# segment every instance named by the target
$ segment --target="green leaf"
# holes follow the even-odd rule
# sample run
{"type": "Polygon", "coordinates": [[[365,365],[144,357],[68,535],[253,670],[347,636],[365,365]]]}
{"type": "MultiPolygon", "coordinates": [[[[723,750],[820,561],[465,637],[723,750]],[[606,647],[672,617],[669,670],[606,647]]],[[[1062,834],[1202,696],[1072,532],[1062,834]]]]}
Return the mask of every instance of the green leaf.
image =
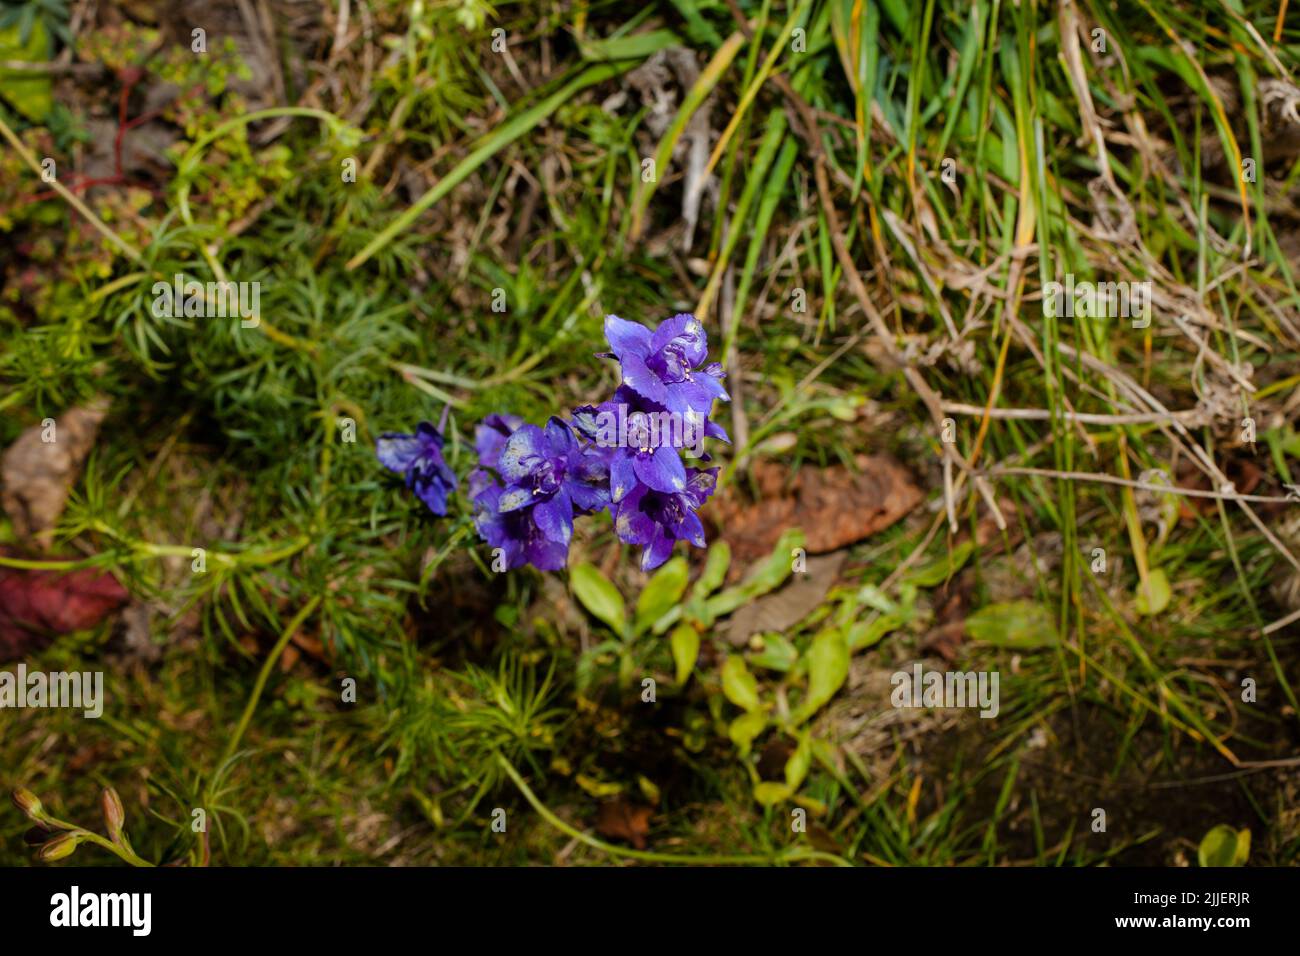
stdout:
{"type": "Polygon", "coordinates": [[[779,587],[792,572],[791,552],[805,543],[802,529],[794,528],[784,533],[769,557],[761,566],[750,574],[741,585],[721,592],[706,602],[706,609],[711,619],[728,614],[757,597],[779,587]]]}
{"type": "Polygon", "coordinates": [[[715,590],[723,583],[731,561],[731,550],[729,545],[724,539],[718,539],[708,549],[705,566],[692,591],[693,596],[698,599],[702,599],[715,590]]]}
{"type": "Polygon", "coordinates": [[[833,628],[821,632],[815,636],[807,653],[809,679],[807,696],[799,708],[797,723],[809,718],[833,697],[848,676],[850,655],[845,637],[839,629],[833,628]]]}
{"type": "Polygon", "coordinates": [[[754,740],[765,728],[767,724],[767,715],[758,709],[741,715],[731,722],[728,729],[728,735],[739,751],[742,757],[747,756],[754,740]]]}
{"type": "Polygon", "coordinates": [[[1151,616],[1158,614],[1169,605],[1172,595],[1170,584],[1166,574],[1163,569],[1156,567],[1149,570],[1147,577],[1146,588],[1139,582],[1136,598],[1136,608],[1140,614],[1151,616]]]}
{"type": "Polygon", "coordinates": [[[643,59],[667,47],[680,44],[680,38],[670,30],[662,29],[616,38],[591,40],[580,43],[580,53],[584,59],[601,62],[613,60],[632,59],[643,59]]]}
{"type": "Polygon", "coordinates": [[[639,597],[637,604],[635,630],[637,634],[642,633],[661,616],[677,604],[686,588],[688,577],[688,566],[686,558],[680,555],[671,559],[661,567],[649,581],[639,597]]]}
{"type": "Polygon", "coordinates": [[[966,618],[966,629],[972,639],[997,646],[1018,649],[1029,649],[1052,646],[1058,640],[1054,619],[1048,609],[1032,601],[1022,600],[988,605],[966,618]]]}
{"type": "Polygon", "coordinates": [[[851,625],[846,640],[851,653],[874,645],[889,633],[905,625],[908,621],[904,615],[891,613],[882,615],[870,622],[860,621],[851,625]]]}
{"type": "Polygon", "coordinates": [[[681,624],[670,634],[670,646],[675,665],[676,681],[679,685],[684,684],[694,667],[700,646],[700,635],[691,624],[681,624]]]}
{"type": "Polygon", "coordinates": [[[1198,848],[1198,862],[1201,867],[1231,867],[1244,866],[1249,856],[1251,838],[1250,829],[1237,830],[1227,825],[1220,824],[1211,829],[1203,838],[1198,848]]]}
{"type": "Polygon", "coordinates": [[[614,585],[593,565],[585,563],[573,568],[570,575],[570,582],[575,596],[591,614],[606,624],[618,634],[623,635],[626,615],[624,601],[614,585]]]}
{"type": "Polygon", "coordinates": [[[962,568],[973,552],[973,544],[969,541],[965,541],[952,550],[952,552],[913,570],[904,577],[904,581],[911,583],[919,587],[926,588],[934,587],[942,583],[962,568]]]}
{"type": "Polygon", "coordinates": [[[797,791],[805,779],[810,768],[812,757],[812,747],[809,735],[805,732],[800,737],[799,744],[788,760],[784,770],[786,783],[791,792],[797,791]]]}
{"type": "Polygon", "coordinates": [[[761,805],[769,807],[780,803],[790,798],[794,793],[793,789],[786,784],[772,781],[764,781],[755,785],[753,793],[755,798],[761,805]]]}
{"type": "Polygon", "coordinates": [[[783,673],[789,672],[796,664],[799,656],[797,648],[786,638],[778,633],[763,634],[763,650],[751,657],[750,662],[758,666],[783,673]]]}
{"type": "MultiPolygon", "coordinates": [[[[43,122],[53,108],[51,74],[0,68],[0,95],[26,118],[34,122],[43,122]]],[[[30,34],[24,41],[18,24],[0,29],[0,61],[43,63],[48,61],[50,53],[49,35],[42,21],[38,19],[31,24],[30,34]]]]}
{"type": "Polygon", "coordinates": [[[726,658],[721,668],[723,691],[729,701],[746,711],[757,711],[760,707],[756,678],[749,670],[743,657],[736,655],[731,655],[726,658]]]}

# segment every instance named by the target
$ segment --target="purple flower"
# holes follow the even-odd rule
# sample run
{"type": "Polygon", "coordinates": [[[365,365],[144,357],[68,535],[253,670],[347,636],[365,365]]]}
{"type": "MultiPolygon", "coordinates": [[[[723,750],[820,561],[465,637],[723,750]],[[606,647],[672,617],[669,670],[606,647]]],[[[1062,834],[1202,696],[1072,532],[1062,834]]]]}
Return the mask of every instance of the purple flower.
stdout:
{"type": "Polygon", "coordinates": [[[614,355],[620,362],[623,383],[641,395],[673,412],[698,411],[707,417],[715,399],[729,400],[721,381],[724,373],[719,363],[704,364],[707,354],[707,339],[702,324],[690,314],[679,314],[662,322],[653,332],[644,326],[610,315],[605,320],[605,335],[614,355]]]}
{"type": "Polygon", "coordinates": [[[677,540],[685,540],[699,547],[705,547],[704,528],[696,512],[715,490],[718,468],[708,469],[691,469],[684,490],[679,493],[660,492],[638,483],[626,493],[615,507],[615,532],[622,541],[643,547],[641,565],[643,570],[651,571],[667,561],[677,540]]]}
{"type": "Polygon", "coordinates": [[[601,510],[609,505],[608,462],[595,449],[580,443],[567,423],[553,417],[544,428],[524,423],[517,416],[489,415],[477,428],[475,442],[481,466],[470,475],[470,493],[476,509],[475,523],[481,537],[493,548],[503,548],[508,568],[530,563],[542,570],[559,570],[566,564],[574,514],[601,510]]]}
{"type": "Polygon", "coordinates": [[[527,424],[519,426],[509,437],[500,451],[496,468],[506,485],[498,506],[504,514],[529,507],[533,510],[536,523],[551,540],[567,545],[571,537],[574,510],[585,512],[598,510],[608,505],[608,490],[605,486],[605,473],[598,458],[584,453],[570,426],[557,417],[552,417],[544,428],[527,424]]]}
{"type": "Polygon", "coordinates": [[[414,434],[388,432],[381,434],[376,443],[376,453],[380,463],[393,472],[404,474],[407,486],[435,515],[446,516],[448,495],[458,487],[456,477],[447,465],[442,455],[443,437],[440,431],[428,422],[420,422],[414,434]]]}
{"type": "Polygon", "coordinates": [[[507,570],[531,564],[541,570],[562,570],[567,564],[568,545],[551,540],[535,522],[535,509],[525,509],[504,513],[499,509],[503,490],[501,486],[486,470],[478,469],[469,475],[470,494],[475,506],[475,526],[481,538],[493,549],[502,548],[507,570]]]}
{"type": "Polygon", "coordinates": [[[625,385],[617,389],[613,399],[598,406],[584,406],[575,410],[574,423],[576,428],[604,452],[609,465],[611,499],[616,504],[639,483],[663,493],[680,493],[686,489],[687,473],[679,454],[679,448],[690,448],[697,457],[708,459],[702,453],[702,439],[707,436],[729,441],[725,431],[694,408],[675,414],[625,385]]]}
{"type": "Polygon", "coordinates": [[[523,424],[523,419],[517,415],[493,413],[487,416],[475,428],[475,449],[479,459],[480,467],[496,470],[501,451],[510,435],[523,424]]]}

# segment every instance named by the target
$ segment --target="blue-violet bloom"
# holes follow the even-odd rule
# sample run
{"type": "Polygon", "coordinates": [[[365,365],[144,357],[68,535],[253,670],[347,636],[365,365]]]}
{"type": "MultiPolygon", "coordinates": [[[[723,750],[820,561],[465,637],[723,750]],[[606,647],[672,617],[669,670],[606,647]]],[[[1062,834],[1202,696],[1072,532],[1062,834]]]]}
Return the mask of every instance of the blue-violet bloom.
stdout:
{"type": "Polygon", "coordinates": [[[387,432],[380,435],[376,443],[376,453],[380,463],[393,472],[405,475],[407,486],[435,515],[446,516],[448,496],[457,488],[457,479],[443,458],[443,434],[428,421],[419,423],[414,434],[387,432]]]}
{"type": "Polygon", "coordinates": [[[661,322],[653,332],[644,326],[612,315],[606,317],[604,331],[613,354],[620,362],[623,383],[641,395],[674,412],[682,413],[692,409],[708,416],[715,399],[729,400],[721,381],[725,374],[719,362],[704,364],[707,354],[707,338],[702,324],[691,314],[679,314],[661,322]]]}
{"type": "Polygon", "coordinates": [[[685,540],[699,547],[705,547],[704,527],[696,512],[715,490],[718,468],[708,469],[691,469],[684,490],[679,493],[657,492],[642,484],[635,485],[615,507],[615,528],[617,536],[624,542],[643,547],[641,566],[644,571],[652,571],[667,561],[677,540],[685,540]]]}

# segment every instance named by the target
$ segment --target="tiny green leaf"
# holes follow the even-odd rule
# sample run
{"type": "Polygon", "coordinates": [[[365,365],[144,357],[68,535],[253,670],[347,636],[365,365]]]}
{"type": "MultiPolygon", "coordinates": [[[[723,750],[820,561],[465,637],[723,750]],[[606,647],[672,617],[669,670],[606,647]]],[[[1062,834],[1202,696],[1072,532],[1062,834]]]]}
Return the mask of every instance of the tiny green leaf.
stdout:
{"type": "Polygon", "coordinates": [[[670,646],[675,665],[676,681],[679,685],[684,684],[694,667],[700,646],[700,635],[692,625],[684,623],[675,628],[670,636],[670,646]]]}
{"type": "Polygon", "coordinates": [[[821,632],[815,636],[807,653],[809,681],[807,695],[799,710],[799,721],[806,720],[832,698],[848,676],[850,654],[844,635],[839,629],[832,628],[821,632]]]}
{"type": "Polygon", "coordinates": [[[729,544],[724,539],[718,539],[709,548],[704,569],[693,588],[693,596],[698,599],[702,599],[715,590],[723,583],[731,561],[731,552],[729,544]]]}
{"type": "Polygon", "coordinates": [[[793,789],[786,784],[772,781],[764,781],[755,785],[753,793],[755,798],[761,805],[770,807],[789,799],[793,794],[793,789]]]}
{"type": "Polygon", "coordinates": [[[623,599],[612,583],[593,565],[585,563],[573,568],[570,575],[571,586],[576,597],[591,614],[606,624],[618,634],[623,634],[625,625],[625,607],[623,599]]]}
{"type": "Polygon", "coordinates": [[[987,605],[966,618],[966,629],[972,639],[997,646],[1018,649],[1029,649],[1052,646],[1058,641],[1054,620],[1049,610],[1041,605],[1031,601],[1020,600],[987,605]]]}
{"type": "Polygon", "coordinates": [[[805,779],[810,768],[812,757],[812,747],[809,735],[805,732],[801,735],[798,746],[787,761],[785,768],[785,774],[786,784],[791,792],[796,791],[805,779]]]}
{"type": "Polygon", "coordinates": [[[679,601],[686,587],[688,576],[688,566],[686,558],[680,555],[673,558],[662,566],[649,581],[639,597],[636,609],[636,633],[642,633],[679,601]]]}
{"type": "Polygon", "coordinates": [[[736,655],[727,656],[722,666],[721,673],[724,694],[732,703],[746,711],[757,711],[760,706],[757,683],[754,676],[749,670],[743,657],[736,655]]]}
{"type": "Polygon", "coordinates": [[[1139,613],[1148,616],[1152,616],[1158,614],[1168,606],[1172,596],[1171,587],[1166,574],[1163,569],[1156,567],[1149,570],[1145,587],[1139,582],[1136,598],[1136,607],[1139,613]]]}
{"type": "Polygon", "coordinates": [[[741,756],[747,756],[750,751],[753,741],[765,728],[767,724],[767,715],[758,709],[743,714],[731,722],[728,729],[728,735],[739,751],[741,756]]]}
{"type": "Polygon", "coordinates": [[[1198,862],[1201,867],[1233,867],[1245,865],[1249,855],[1251,838],[1250,829],[1237,830],[1227,825],[1220,824],[1211,829],[1203,838],[1198,848],[1198,862]]]}
{"type": "MultiPolygon", "coordinates": [[[[51,74],[33,71],[13,70],[0,67],[0,95],[27,119],[37,123],[44,121],[53,107],[51,74]]],[[[50,54],[50,40],[42,19],[32,21],[30,33],[24,37],[18,25],[0,29],[0,61],[9,61],[39,63],[48,61],[50,54]]]]}

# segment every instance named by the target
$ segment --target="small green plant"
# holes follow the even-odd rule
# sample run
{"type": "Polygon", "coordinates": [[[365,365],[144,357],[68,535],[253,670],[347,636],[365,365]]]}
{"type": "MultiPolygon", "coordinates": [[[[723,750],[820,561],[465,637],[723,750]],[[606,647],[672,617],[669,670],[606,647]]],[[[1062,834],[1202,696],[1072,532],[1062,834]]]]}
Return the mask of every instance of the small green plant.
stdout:
{"type": "Polygon", "coordinates": [[[1198,847],[1198,862],[1201,867],[1237,867],[1244,866],[1249,858],[1251,843],[1251,832],[1247,827],[1240,830],[1221,823],[1208,831],[1198,847]]]}
{"type": "Polygon", "coordinates": [[[112,853],[123,861],[135,867],[150,867],[156,865],[139,857],[132,847],[125,829],[125,811],[120,798],[114,788],[108,787],[101,792],[100,802],[107,838],[93,831],[59,819],[50,814],[37,796],[24,788],[15,789],[12,794],[13,802],[34,825],[27,835],[27,842],[36,847],[35,856],[39,862],[55,862],[69,857],[83,844],[93,844],[112,853]]]}

